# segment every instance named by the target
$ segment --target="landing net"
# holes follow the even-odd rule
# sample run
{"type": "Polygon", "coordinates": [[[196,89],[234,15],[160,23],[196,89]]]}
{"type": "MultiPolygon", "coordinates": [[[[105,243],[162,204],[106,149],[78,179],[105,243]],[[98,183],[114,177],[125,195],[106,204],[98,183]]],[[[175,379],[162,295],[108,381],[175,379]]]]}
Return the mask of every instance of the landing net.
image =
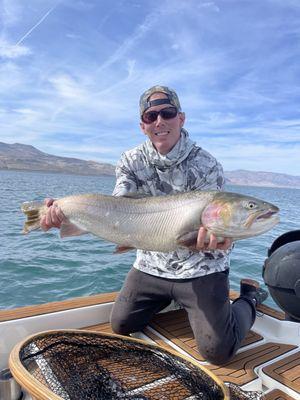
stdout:
{"type": "Polygon", "coordinates": [[[61,332],[56,332],[37,335],[22,347],[20,353],[20,361],[31,375],[54,393],[63,399],[74,400],[118,399],[143,400],[198,400],[219,400],[224,399],[224,394],[221,386],[209,375],[204,371],[188,361],[161,349],[137,342],[117,337],[89,332],[61,332]]]}

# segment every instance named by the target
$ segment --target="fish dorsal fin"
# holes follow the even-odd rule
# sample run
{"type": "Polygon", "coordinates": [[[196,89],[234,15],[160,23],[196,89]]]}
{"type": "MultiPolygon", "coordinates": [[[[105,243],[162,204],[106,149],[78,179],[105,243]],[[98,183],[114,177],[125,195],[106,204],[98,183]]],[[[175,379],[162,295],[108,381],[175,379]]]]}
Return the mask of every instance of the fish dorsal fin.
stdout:
{"type": "Polygon", "coordinates": [[[129,192],[124,195],[122,195],[122,197],[134,199],[140,199],[144,198],[153,197],[151,194],[147,194],[135,192],[129,192]]]}

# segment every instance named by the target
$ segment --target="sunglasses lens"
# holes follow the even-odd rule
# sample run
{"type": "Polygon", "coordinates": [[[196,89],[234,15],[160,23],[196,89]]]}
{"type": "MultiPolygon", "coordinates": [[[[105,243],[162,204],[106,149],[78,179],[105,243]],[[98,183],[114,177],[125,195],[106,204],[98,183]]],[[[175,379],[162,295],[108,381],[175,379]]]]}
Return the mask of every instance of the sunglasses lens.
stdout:
{"type": "Polygon", "coordinates": [[[144,113],[142,116],[142,121],[147,124],[151,124],[152,123],[156,120],[159,113],[156,111],[151,111],[144,113]]]}
{"type": "Polygon", "coordinates": [[[169,108],[162,109],[160,112],[161,117],[164,119],[170,119],[174,118],[177,114],[177,109],[173,107],[169,107],[169,108]]]}
{"type": "Polygon", "coordinates": [[[157,118],[159,114],[163,119],[170,119],[174,118],[177,114],[178,112],[176,108],[174,107],[169,107],[163,109],[158,112],[159,111],[151,111],[147,112],[142,115],[142,121],[147,124],[149,124],[153,123],[157,118]]]}

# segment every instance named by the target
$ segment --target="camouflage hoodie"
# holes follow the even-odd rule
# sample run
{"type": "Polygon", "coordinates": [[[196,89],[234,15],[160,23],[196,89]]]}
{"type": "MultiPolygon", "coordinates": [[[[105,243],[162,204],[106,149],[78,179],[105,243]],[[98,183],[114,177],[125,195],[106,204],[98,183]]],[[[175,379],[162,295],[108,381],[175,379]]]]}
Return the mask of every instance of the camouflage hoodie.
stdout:
{"type": "MultiPolygon", "coordinates": [[[[160,155],[149,140],[134,149],[124,152],[116,168],[116,185],[112,195],[121,196],[130,193],[138,193],[156,196],[195,190],[222,190],[224,183],[224,179],[222,167],[214,157],[190,140],[187,131],[182,129],[180,139],[171,151],[165,155],[160,155]]],[[[218,250],[193,252],[186,249],[181,249],[167,253],[137,250],[137,257],[133,267],[149,274],[172,279],[187,279],[201,276],[229,268],[229,251],[218,250]]]]}

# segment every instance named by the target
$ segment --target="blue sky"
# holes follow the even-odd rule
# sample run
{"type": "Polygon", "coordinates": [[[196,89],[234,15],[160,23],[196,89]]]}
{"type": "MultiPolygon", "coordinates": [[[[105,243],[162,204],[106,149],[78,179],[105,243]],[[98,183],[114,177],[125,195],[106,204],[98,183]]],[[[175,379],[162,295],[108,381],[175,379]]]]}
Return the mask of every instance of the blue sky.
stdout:
{"type": "Polygon", "coordinates": [[[244,169],[279,172],[300,176],[300,0],[162,0],[155,2],[144,0],[0,0],[0,142],[31,144],[43,151],[58,155],[112,163],[116,163],[122,152],[141,143],[146,138],[139,129],[138,100],[141,93],[154,84],[168,85],[178,92],[182,107],[186,114],[186,127],[192,139],[219,159],[226,170],[244,169]]]}

